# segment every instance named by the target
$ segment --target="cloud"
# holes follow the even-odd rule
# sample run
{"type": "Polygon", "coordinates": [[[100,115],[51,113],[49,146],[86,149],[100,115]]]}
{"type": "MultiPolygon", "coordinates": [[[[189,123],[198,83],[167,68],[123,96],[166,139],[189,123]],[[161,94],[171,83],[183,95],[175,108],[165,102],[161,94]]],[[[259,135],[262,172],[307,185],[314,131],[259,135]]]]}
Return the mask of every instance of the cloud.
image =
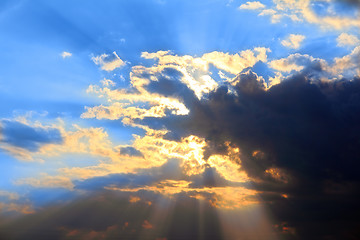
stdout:
{"type": "Polygon", "coordinates": [[[260,2],[256,1],[252,1],[254,2],[246,2],[246,3],[239,6],[239,10],[240,9],[252,10],[265,8],[265,5],[260,2]]]}
{"type": "Polygon", "coordinates": [[[34,213],[34,210],[32,206],[27,199],[25,199],[17,193],[0,190],[0,224],[1,222],[1,215],[5,213],[6,214],[13,214],[15,213],[16,215],[21,214],[29,214],[34,213]]]}
{"type": "Polygon", "coordinates": [[[19,195],[16,193],[6,191],[0,190],[0,198],[3,198],[4,197],[10,200],[17,200],[19,199],[19,195]]]}
{"type": "MultiPolygon", "coordinates": [[[[91,118],[119,120],[132,127],[138,127],[144,130],[143,136],[134,135],[131,145],[113,145],[104,129],[75,127],[70,131],[59,127],[64,144],[41,147],[42,152],[62,153],[66,152],[87,153],[101,157],[102,161],[92,166],[80,167],[65,167],[58,170],[58,175],[51,178],[47,175],[22,180],[21,184],[28,183],[35,187],[55,187],[66,186],[74,191],[89,192],[111,191],[126,197],[124,203],[129,204],[138,198],[142,200],[131,204],[152,207],[157,206],[153,198],[147,199],[143,196],[156,196],[162,199],[178,199],[190,201],[201,201],[218,210],[230,209],[234,211],[263,204],[277,214],[278,219],[274,220],[282,234],[299,234],[307,239],[311,231],[297,220],[300,211],[301,221],[308,221],[315,214],[319,222],[313,223],[318,229],[315,234],[324,235],[325,228],[330,226],[328,219],[344,219],[356,217],[350,209],[358,210],[357,186],[359,180],[356,170],[359,166],[355,160],[357,156],[359,130],[357,126],[360,108],[358,99],[360,82],[358,78],[345,79],[336,75],[356,68],[358,49],[354,49],[351,54],[335,59],[331,65],[322,59],[303,54],[292,54],[287,57],[270,61],[268,66],[285,75],[274,75],[282,79],[276,85],[268,84],[263,76],[254,72],[257,63],[267,64],[267,49],[262,48],[244,51],[235,54],[212,52],[199,57],[173,55],[167,51],[152,53],[143,53],[144,58],[153,59],[155,64],[149,67],[135,65],[130,72],[131,85],[129,89],[117,89],[93,85],[89,87],[89,92],[95,93],[109,101],[108,105],[88,107],[82,117],[91,118]],[[210,73],[209,66],[232,74],[240,70],[233,78],[218,78],[210,73]],[[333,74],[331,79],[324,79],[325,74],[333,74]],[[339,209],[350,204],[344,211],[339,209]],[[152,204],[145,204],[149,200],[152,204]]],[[[152,219],[143,217],[136,225],[140,228],[146,218],[152,223],[152,219]]],[[[102,234],[106,228],[92,230],[102,234]]],[[[123,222],[115,225],[123,226],[123,222]]]]}
{"type": "Polygon", "coordinates": [[[72,182],[69,178],[61,176],[51,176],[46,174],[42,174],[40,177],[36,178],[25,178],[19,179],[14,182],[17,185],[29,185],[38,188],[65,188],[71,190],[72,190],[74,186],[72,182]]]}
{"type": "Polygon", "coordinates": [[[72,55],[72,53],[64,51],[64,52],[61,53],[60,55],[61,55],[63,59],[68,58],[70,58],[72,55]]]}
{"type": "Polygon", "coordinates": [[[328,64],[323,60],[318,58],[315,58],[309,55],[305,54],[304,55],[297,53],[296,53],[288,56],[288,57],[275,60],[271,61],[269,64],[270,67],[278,71],[283,72],[294,72],[292,71],[298,72],[302,70],[308,66],[311,65],[318,63],[320,66],[324,67],[328,64]]]}
{"type": "MultiPolygon", "coordinates": [[[[295,220],[300,211],[305,220],[315,216],[319,219],[317,234],[326,234],[326,226],[330,226],[329,218],[343,220],[354,217],[354,212],[359,211],[357,193],[354,187],[358,185],[359,178],[357,172],[359,165],[357,161],[359,128],[356,126],[359,119],[360,104],[357,100],[360,95],[360,78],[323,82],[305,64],[303,72],[297,73],[278,84],[266,90],[253,78],[246,78],[242,77],[236,86],[236,94],[231,94],[226,87],[219,88],[202,101],[194,108],[189,108],[192,114],[182,119],[178,118],[171,121],[163,121],[168,129],[181,135],[190,132],[205,139],[214,146],[221,147],[225,141],[229,141],[240,149],[241,166],[251,178],[255,179],[254,188],[263,192],[264,202],[267,198],[272,202],[271,209],[283,220],[287,222],[299,232],[300,236],[310,236],[314,233],[295,220]],[[282,194],[286,194],[292,203],[282,210],[283,200],[282,194]],[[269,192],[277,193],[279,200],[270,199],[269,192]],[[311,209],[319,209],[315,214],[311,209]],[[346,210],[342,210],[345,205],[349,206],[346,210]],[[335,189],[343,189],[340,193],[335,189]],[[253,154],[259,151],[263,154],[253,154]],[[333,184],[339,183],[340,187],[333,184]],[[353,200],[348,203],[349,198],[353,200]]],[[[351,227],[343,226],[339,229],[347,229],[354,231],[351,227]]],[[[334,228],[331,234],[339,234],[334,228]]],[[[214,147],[212,152],[217,151],[214,147]]]]}
{"type": "Polygon", "coordinates": [[[125,155],[132,156],[143,157],[143,154],[138,150],[130,146],[126,147],[121,147],[120,150],[120,154],[125,155]]]}
{"type": "Polygon", "coordinates": [[[265,62],[267,61],[267,52],[270,52],[270,49],[261,47],[259,47],[252,50],[246,50],[236,54],[231,55],[227,53],[217,52],[213,52],[204,54],[202,58],[208,62],[213,64],[215,66],[220,69],[228,72],[232,74],[237,74],[246,68],[252,66],[256,63],[260,61],[265,62]]]}
{"type": "Polygon", "coordinates": [[[271,17],[271,21],[272,23],[276,23],[280,22],[280,21],[283,16],[284,15],[279,14],[276,10],[272,9],[265,9],[261,11],[258,15],[259,16],[269,16],[271,17]]]}
{"type": "Polygon", "coordinates": [[[9,213],[14,212],[24,214],[30,214],[34,213],[34,211],[31,205],[26,204],[8,203],[4,203],[0,202],[0,212],[4,212],[9,213]]]}
{"type": "Polygon", "coordinates": [[[338,46],[344,47],[347,46],[354,46],[360,44],[360,40],[355,36],[350,34],[345,33],[341,33],[343,34],[340,34],[336,40],[337,40],[338,44],[338,46]]]}
{"type": "Polygon", "coordinates": [[[95,64],[100,66],[102,70],[110,72],[125,65],[125,62],[122,60],[120,58],[114,50],[113,55],[104,54],[101,55],[92,57],[92,59],[95,64]]]}
{"type": "Polygon", "coordinates": [[[245,234],[255,239],[272,239],[274,233],[264,226],[266,221],[264,218],[250,217],[259,214],[259,209],[247,209],[236,214],[220,214],[206,201],[202,202],[200,207],[198,199],[179,196],[179,200],[164,198],[155,194],[143,193],[144,197],[158,199],[158,203],[151,205],[138,203],[134,204],[127,201],[130,194],[106,191],[92,195],[88,195],[80,199],[55,206],[46,206],[39,211],[25,217],[19,217],[6,224],[0,224],[0,234],[8,239],[102,239],[106,240],[115,239],[174,239],[179,238],[193,240],[198,239],[200,233],[206,239],[223,240],[222,224],[226,224],[231,234],[236,233],[240,236],[245,234]],[[245,226],[248,222],[265,228],[261,233],[245,226]],[[84,213],[91,213],[92,218],[84,218],[84,213]]]}
{"type": "Polygon", "coordinates": [[[107,106],[102,105],[91,107],[86,107],[86,112],[81,115],[82,118],[112,119],[110,120],[121,119],[127,124],[134,119],[143,119],[148,117],[161,118],[169,114],[182,115],[187,115],[189,112],[182,101],[185,101],[186,97],[176,93],[181,89],[186,92],[189,97],[194,91],[198,100],[207,94],[217,88],[218,84],[210,75],[209,68],[209,64],[215,65],[214,66],[231,74],[237,74],[246,68],[251,67],[260,61],[267,62],[267,54],[270,50],[262,47],[258,47],[251,50],[246,50],[239,53],[233,54],[218,52],[205,53],[202,57],[196,58],[187,55],[183,56],[174,55],[167,51],[160,51],[153,53],[143,52],[142,57],[146,59],[153,59],[157,60],[157,65],[150,67],[138,66],[134,66],[130,75],[131,82],[133,89],[132,91],[121,89],[112,90],[106,87],[101,87],[94,85],[89,86],[88,91],[107,98],[111,104],[107,106]],[[144,105],[148,107],[140,107],[144,105]]]}
{"type": "Polygon", "coordinates": [[[142,225],[143,228],[146,229],[152,229],[153,227],[153,225],[148,222],[150,221],[146,220],[145,220],[142,225]]]}
{"type": "Polygon", "coordinates": [[[140,201],[141,199],[141,198],[134,196],[130,196],[129,201],[131,203],[135,203],[140,201]]]}
{"type": "Polygon", "coordinates": [[[360,46],[358,46],[353,49],[351,53],[342,57],[338,57],[334,59],[334,63],[332,67],[328,71],[334,74],[342,74],[347,77],[352,76],[360,76],[359,62],[360,58],[360,46]]]}
{"type": "MultiPolygon", "coordinates": [[[[75,181],[75,189],[91,191],[100,189],[104,189],[120,192],[127,192],[132,193],[129,198],[130,203],[140,202],[143,198],[133,194],[137,194],[144,192],[160,194],[164,197],[173,198],[180,194],[185,194],[188,198],[200,199],[208,201],[215,207],[223,209],[235,209],[259,203],[255,197],[256,191],[246,188],[248,179],[244,172],[240,178],[239,164],[231,164],[230,159],[223,159],[220,163],[210,157],[208,164],[203,171],[190,175],[186,171],[188,166],[184,165],[181,160],[171,160],[159,167],[140,169],[135,173],[127,174],[115,174],[94,178],[79,181],[75,181]],[[224,169],[229,166],[228,170],[224,169]]],[[[141,201],[152,205],[151,201],[141,201]]],[[[215,158],[221,158],[218,154],[215,158]]]]}
{"type": "Polygon", "coordinates": [[[23,149],[31,152],[35,152],[39,150],[43,146],[49,144],[60,144],[63,142],[63,138],[59,130],[55,128],[47,127],[33,127],[21,122],[8,120],[1,120],[1,146],[6,145],[14,147],[23,149]]]}
{"type": "Polygon", "coordinates": [[[116,83],[109,79],[104,79],[100,81],[103,86],[106,87],[113,87],[117,84],[116,83]]]}
{"type": "MultiPolygon", "coordinates": [[[[261,11],[258,16],[270,16],[273,23],[278,23],[284,18],[288,18],[295,22],[306,22],[317,25],[324,29],[334,29],[338,30],[346,28],[356,27],[360,27],[360,21],[356,15],[353,17],[345,17],[341,15],[337,15],[336,12],[332,11],[331,10],[335,3],[341,1],[327,1],[329,6],[326,7],[331,14],[331,12],[334,14],[322,15],[318,15],[314,9],[314,5],[321,4],[321,1],[318,2],[309,0],[296,1],[288,0],[273,0],[274,6],[271,8],[264,9],[262,8],[248,8],[255,11],[261,11]]],[[[320,6],[323,8],[325,6],[320,6]]]]}
{"type": "MultiPolygon", "coordinates": [[[[251,69],[258,60],[251,61],[247,67],[231,68],[230,59],[235,59],[235,55],[213,52],[198,59],[188,56],[184,57],[171,55],[167,52],[146,53],[144,57],[158,59],[158,64],[149,68],[135,67],[132,73],[132,84],[140,92],[160,97],[174,97],[188,109],[188,114],[169,114],[166,110],[162,116],[144,116],[140,118],[132,114],[126,115],[133,126],[140,126],[153,134],[148,139],[159,141],[154,152],[162,152],[164,158],[176,157],[181,160],[180,168],[188,176],[156,178],[146,177],[147,185],[128,183],[120,185],[114,182],[105,189],[133,194],[146,191],[169,196],[179,196],[183,194],[195,199],[205,199],[218,208],[236,208],[259,203],[257,196],[279,216],[279,228],[283,234],[297,233],[307,239],[313,233],[303,222],[299,223],[296,218],[301,211],[304,222],[316,215],[317,236],[323,236],[330,225],[329,219],[344,219],[356,217],[350,209],[358,211],[356,189],[359,179],[356,170],[359,166],[356,161],[359,130],[357,126],[360,108],[358,102],[360,81],[354,73],[357,65],[358,50],[356,47],[351,53],[340,58],[335,58],[332,63],[309,55],[296,53],[283,58],[270,61],[268,66],[285,75],[275,75],[281,79],[276,85],[267,85],[262,76],[254,73],[251,69]],[[206,72],[209,64],[228,73],[241,72],[234,77],[218,83],[217,88],[209,89],[205,95],[197,95],[194,87],[182,78],[188,74],[179,67],[186,63],[195,69],[206,72]],[[340,210],[347,204],[351,204],[345,211],[340,210]],[[315,214],[311,209],[320,209],[315,214]],[[343,79],[351,74],[353,78],[343,79]],[[158,67],[166,65],[167,69],[158,67]]],[[[113,99],[126,92],[106,90],[108,96],[113,99]]],[[[146,152],[139,145],[135,147],[146,156],[146,152]]],[[[351,226],[346,227],[342,225],[341,229],[354,230],[351,226]]],[[[256,58],[254,52],[250,51],[251,60],[256,58]]],[[[335,229],[330,234],[342,234],[335,229]]],[[[237,57],[241,63],[243,58],[240,53],[237,57]]],[[[134,98],[143,96],[132,94],[134,98]]]]}
{"type": "Polygon", "coordinates": [[[338,79],[344,77],[349,77],[360,76],[360,71],[358,67],[359,58],[360,54],[360,47],[355,47],[351,53],[342,57],[337,57],[333,59],[332,63],[319,58],[315,58],[309,55],[296,53],[280,59],[272,60],[269,64],[270,67],[280,72],[285,73],[295,73],[306,69],[312,69],[312,74],[316,74],[320,78],[324,80],[326,79],[330,81],[333,79],[338,79]]]}
{"type": "Polygon", "coordinates": [[[298,49],[305,38],[305,36],[296,34],[290,34],[288,39],[281,41],[281,44],[286,47],[289,48],[294,49],[298,49]]]}

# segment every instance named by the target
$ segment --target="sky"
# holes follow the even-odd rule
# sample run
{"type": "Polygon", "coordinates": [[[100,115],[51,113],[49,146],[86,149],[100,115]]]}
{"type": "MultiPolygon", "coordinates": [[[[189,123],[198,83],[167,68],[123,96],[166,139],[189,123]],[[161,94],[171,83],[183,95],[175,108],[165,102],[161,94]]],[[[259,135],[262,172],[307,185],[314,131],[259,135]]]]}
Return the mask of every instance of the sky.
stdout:
{"type": "Polygon", "coordinates": [[[0,8],[0,239],[137,239],[141,240],[212,239],[275,239],[360,239],[360,183],[360,2],[356,0],[197,0],[105,0],[101,1],[39,0],[1,0],[0,8]]]}

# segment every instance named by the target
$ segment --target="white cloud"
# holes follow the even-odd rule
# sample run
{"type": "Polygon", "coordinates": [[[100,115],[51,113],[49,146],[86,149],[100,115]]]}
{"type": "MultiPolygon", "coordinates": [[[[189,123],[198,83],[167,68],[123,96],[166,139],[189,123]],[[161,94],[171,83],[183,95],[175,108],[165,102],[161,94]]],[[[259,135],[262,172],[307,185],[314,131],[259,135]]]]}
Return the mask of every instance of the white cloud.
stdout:
{"type": "Polygon", "coordinates": [[[116,83],[109,79],[105,79],[105,78],[99,82],[105,87],[113,87],[117,84],[116,83]]]}
{"type": "Polygon", "coordinates": [[[125,65],[125,62],[122,60],[120,58],[115,51],[114,51],[112,56],[107,54],[103,54],[99,56],[92,57],[93,62],[101,67],[101,69],[109,72],[121,67],[125,65]]]}
{"type": "Polygon", "coordinates": [[[354,76],[354,75],[359,76],[360,76],[359,62],[360,62],[360,46],[354,48],[351,53],[347,55],[340,58],[336,58],[334,59],[334,63],[330,70],[333,74],[340,74],[354,76]]]}
{"type": "Polygon", "coordinates": [[[275,60],[271,61],[269,64],[270,67],[280,72],[286,72],[299,71],[303,70],[307,65],[308,67],[311,63],[318,62],[319,62],[324,69],[328,68],[327,67],[327,64],[323,59],[315,58],[309,55],[305,54],[304,55],[297,53],[296,53],[288,56],[288,57],[275,60]]]}
{"type": "MultiPolygon", "coordinates": [[[[360,46],[354,48],[351,53],[342,57],[338,57],[334,58],[332,62],[328,62],[323,59],[314,57],[306,54],[300,54],[298,53],[292,54],[284,58],[274,60],[268,63],[272,69],[276,70],[278,75],[282,78],[281,73],[290,73],[290,74],[304,70],[307,67],[319,67],[319,73],[323,79],[340,79],[344,77],[349,77],[360,76],[359,61],[360,63],[360,46]]],[[[278,81],[276,79],[271,79],[278,81]]]]}
{"type": "Polygon", "coordinates": [[[337,45],[342,47],[347,46],[352,46],[359,45],[360,43],[360,39],[355,36],[350,34],[344,33],[343,33],[339,35],[337,39],[338,44],[337,45]]]}
{"type": "Polygon", "coordinates": [[[305,36],[301,35],[294,34],[290,34],[289,38],[285,40],[281,41],[281,44],[286,47],[288,48],[297,49],[299,48],[302,42],[305,38],[305,36]]]}
{"type": "Polygon", "coordinates": [[[234,54],[230,54],[216,51],[214,52],[204,54],[202,57],[205,61],[214,65],[219,69],[223,70],[232,74],[237,74],[247,67],[251,67],[259,61],[266,62],[267,60],[267,52],[270,52],[270,49],[261,47],[258,47],[253,50],[247,50],[234,54]]]}
{"type": "Polygon", "coordinates": [[[242,4],[239,8],[239,9],[252,10],[265,8],[265,5],[260,2],[256,1],[252,2],[248,2],[244,4],[242,4]]]}
{"type": "MultiPolygon", "coordinates": [[[[305,21],[309,23],[318,25],[324,29],[336,29],[338,30],[346,28],[356,27],[360,27],[360,18],[356,17],[346,17],[343,15],[336,15],[336,12],[331,12],[327,15],[323,16],[318,15],[313,9],[312,5],[316,1],[308,0],[300,0],[296,1],[292,0],[273,0],[274,6],[271,8],[259,7],[263,5],[253,4],[257,2],[248,2],[242,5],[243,7],[240,9],[246,9],[250,10],[261,11],[258,16],[269,16],[272,23],[278,23],[281,19],[285,17],[291,19],[292,21],[299,22],[305,21]]],[[[333,7],[333,3],[329,1],[329,6],[327,10],[331,9],[333,7]]],[[[359,10],[357,14],[360,14],[359,10]]]]}
{"type": "Polygon", "coordinates": [[[272,23],[276,23],[280,22],[282,15],[276,13],[278,12],[272,9],[265,9],[260,12],[262,13],[259,13],[259,16],[269,16],[271,17],[271,21],[272,23]]]}
{"type": "Polygon", "coordinates": [[[64,53],[63,51],[60,55],[62,56],[62,58],[66,59],[64,58],[68,58],[72,56],[72,53],[64,51],[64,53]]]}

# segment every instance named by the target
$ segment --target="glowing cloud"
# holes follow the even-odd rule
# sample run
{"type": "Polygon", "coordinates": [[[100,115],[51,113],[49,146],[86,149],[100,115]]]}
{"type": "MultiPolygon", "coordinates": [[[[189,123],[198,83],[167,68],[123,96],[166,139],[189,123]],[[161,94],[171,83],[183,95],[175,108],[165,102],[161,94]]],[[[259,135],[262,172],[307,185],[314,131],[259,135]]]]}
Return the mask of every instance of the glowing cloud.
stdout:
{"type": "Polygon", "coordinates": [[[345,33],[341,33],[343,34],[340,34],[336,40],[337,40],[338,44],[338,46],[344,47],[347,46],[354,46],[360,44],[360,40],[356,36],[349,34],[345,33]]]}
{"type": "Polygon", "coordinates": [[[305,38],[305,36],[301,35],[294,34],[290,34],[289,38],[285,40],[281,41],[281,44],[286,47],[293,49],[298,49],[300,46],[302,42],[305,38]]]}

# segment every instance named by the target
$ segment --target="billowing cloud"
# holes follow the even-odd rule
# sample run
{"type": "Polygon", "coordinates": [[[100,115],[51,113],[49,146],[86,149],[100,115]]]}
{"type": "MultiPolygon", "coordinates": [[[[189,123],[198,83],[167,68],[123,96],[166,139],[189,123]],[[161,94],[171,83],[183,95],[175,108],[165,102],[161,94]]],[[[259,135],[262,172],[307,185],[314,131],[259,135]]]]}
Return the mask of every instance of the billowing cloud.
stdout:
{"type": "MultiPolygon", "coordinates": [[[[358,130],[357,126],[359,106],[357,102],[359,79],[355,77],[350,81],[337,77],[339,73],[351,71],[356,64],[357,47],[352,53],[341,58],[335,58],[333,63],[329,63],[322,59],[303,54],[292,54],[285,58],[270,61],[268,65],[279,72],[288,73],[278,84],[266,86],[262,77],[256,74],[249,68],[237,68],[243,71],[232,79],[228,79],[212,90],[204,97],[197,97],[195,89],[182,80],[183,74],[154,75],[153,72],[158,66],[146,69],[147,77],[133,78],[132,84],[145,93],[150,92],[160,97],[174,97],[188,109],[188,114],[165,114],[161,116],[145,116],[140,118],[135,114],[126,115],[133,126],[139,126],[154,134],[158,131],[156,140],[163,143],[160,152],[166,153],[167,158],[173,157],[183,160],[179,167],[187,174],[180,177],[166,177],[160,178],[146,177],[146,186],[138,183],[134,185],[108,184],[105,189],[132,194],[145,191],[170,196],[185,194],[194,199],[206,199],[217,208],[239,207],[249,204],[258,203],[257,195],[276,212],[280,214],[280,225],[284,234],[296,233],[307,237],[309,233],[293,220],[299,210],[287,205],[287,201],[294,201],[308,220],[314,213],[305,209],[308,203],[313,209],[324,203],[323,208],[318,214],[320,221],[317,234],[324,234],[324,226],[328,226],[328,215],[342,219],[354,214],[347,210],[338,215],[330,215],[335,205],[344,206],[345,198],[338,199],[339,194],[351,196],[350,208],[357,208],[356,191],[353,187],[357,185],[356,161],[358,130]],[[216,181],[210,182],[196,180],[198,175],[212,176],[209,166],[222,177],[216,181]],[[332,80],[322,78],[327,75],[332,76],[332,80]],[[279,210],[280,206],[286,206],[286,210],[279,210]],[[237,180],[232,178],[235,174],[239,174],[237,180]],[[242,179],[239,170],[245,172],[242,179]],[[237,185],[233,182],[251,184],[237,185]]],[[[202,57],[203,62],[198,61],[192,65],[205,72],[207,62],[226,72],[233,72],[225,60],[225,54],[211,53],[202,57]]],[[[167,64],[167,73],[186,59],[178,56],[168,55],[168,52],[158,52],[154,54],[146,54],[147,58],[157,57],[160,66],[167,64]]],[[[115,92],[106,89],[108,96],[116,96],[115,92]]],[[[132,145],[146,156],[145,152],[140,146],[132,145]]],[[[187,56],[186,61],[195,60],[187,56]]]]}
{"type": "Polygon", "coordinates": [[[310,66],[314,70],[319,70],[317,71],[313,71],[313,75],[316,72],[317,75],[324,79],[335,79],[343,77],[359,76],[360,72],[358,68],[359,56],[360,47],[355,47],[351,53],[342,57],[338,57],[334,58],[332,62],[328,62],[323,59],[313,57],[309,55],[296,53],[280,59],[272,60],[269,64],[270,67],[280,72],[287,73],[292,73],[296,72],[301,71],[310,66]]]}
{"type": "Polygon", "coordinates": [[[305,38],[305,36],[297,34],[290,34],[288,38],[289,39],[283,40],[282,39],[281,44],[286,47],[289,48],[294,49],[298,49],[305,38]]]}
{"type": "Polygon", "coordinates": [[[335,74],[342,74],[347,77],[352,76],[360,76],[359,62],[360,58],[360,46],[358,46],[353,49],[351,53],[342,57],[338,57],[334,59],[334,63],[332,67],[328,70],[331,72],[335,74]]]}
{"type": "Polygon", "coordinates": [[[218,68],[222,70],[226,71],[232,74],[236,74],[240,72],[244,69],[252,66],[259,61],[266,62],[267,60],[267,53],[271,50],[263,47],[259,47],[252,50],[245,50],[240,53],[232,55],[225,53],[219,52],[215,52],[204,54],[202,58],[208,62],[214,64],[218,68]]]}
{"type": "Polygon", "coordinates": [[[11,56],[19,61],[3,61],[5,72],[0,86],[1,98],[6,104],[1,107],[0,134],[1,166],[0,189],[0,239],[140,239],[144,240],[201,239],[357,239],[359,235],[359,199],[360,100],[359,37],[356,32],[360,25],[358,4],[350,0],[319,0],[228,1],[227,8],[222,1],[161,2],[161,6],[152,1],[141,4],[129,4],[124,1],[113,1],[109,4],[91,5],[92,9],[119,9],[126,14],[92,15],[97,24],[93,26],[94,21],[70,22],[85,17],[90,7],[80,4],[84,11],[71,11],[64,15],[62,7],[56,3],[37,9],[51,14],[21,14],[28,1],[6,10],[5,18],[17,29],[29,20],[33,23],[56,23],[63,31],[48,31],[49,24],[36,24],[36,34],[28,41],[20,41],[12,26],[5,28],[5,56],[11,56]],[[75,63],[63,64],[57,60],[70,58],[72,54],[55,47],[66,45],[78,53],[75,63]],[[26,57],[39,52],[43,55],[35,65],[26,57]],[[258,14],[260,22],[252,24],[253,16],[245,20],[253,13],[258,14]],[[49,111],[43,114],[27,113],[32,107],[34,111],[49,111]],[[26,75],[13,73],[14,68],[26,71],[26,75]],[[48,44],[54,36],[59,44],[48,44]]]}
{"type": "Polygon", "coordinates": [[[303,73],[297,74],[272,87],[266,91],[254,78],[242,78],[236,86],[236,95],[232,95],[226,87],[220,88],[195,107],[189,109],[193,114],[182,120],[178,119],[171,122],[166,122],[167,128],[179,134],[185,134],[189,132],[205,138],[215,147],[212,152],[218,148],[220,152],[224,141],[229,141],[239,147],[240,151],[241,165],[250,177],[258,180],[255,184],[257,190],[266,191],[262,194],[264,199],[271,199],[267,192],[277,193],[280,200],[268,200],[273,202],[272,209],[304,236],[313,234],[305,229],[299,229],[295,221],[299,207],[308,220],[315,212],[305,210],[307,205],[312,209],[322,206],[317,215],[321,221],[317,233],[322,234],[327,231],[323,226],[328,226],[328,215],[332,218],[343,219],[354,216],[353,208],[359,211],[356,198],[357,191],[354,187],[359,181],[357,171],[358,165],[356,160],[358,136],[359,106],[358,102],[360,81],[357,77],[350,81],[346,80],[339,80],[332,82],[322,82],[305,67],[303,73]],[[298,207],[282,211],[278,209],[283,203],[282,199],[290,199],[298,207]],[[343,211],[343,205],[352,206],[343,211]],[[347,204],[348,198],[354,199],[347,204]]]}
{"type": "Polygon", "coordinates": [[[271,61],[269,64],[270,67],[278,71],[283,72],[290,72],[295,71],[297,72],[302,70],[309,65],[318,63],[321,66],[326,66],[327,64],[324,60],[312,57],[312,56],[306,54],[304,55],[297,53],[296,53],[288,56],[288,57],[275,60],[271,61]]]}

